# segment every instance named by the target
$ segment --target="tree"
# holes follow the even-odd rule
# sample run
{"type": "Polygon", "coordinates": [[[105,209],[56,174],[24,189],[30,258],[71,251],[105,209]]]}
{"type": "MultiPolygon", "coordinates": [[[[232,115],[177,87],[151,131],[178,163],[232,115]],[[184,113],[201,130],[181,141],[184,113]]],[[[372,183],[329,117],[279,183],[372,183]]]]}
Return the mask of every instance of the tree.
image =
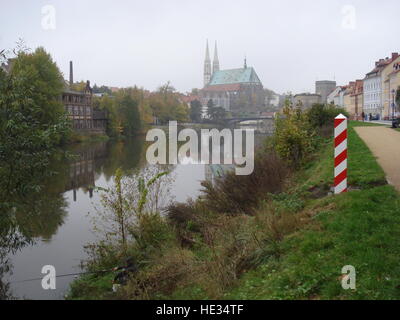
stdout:
{"type": "Polygon", "coordinates": [[[85,81],[82,80],[78,82],[74,82],[73,84],[70,84],[70,89],[74,91],[80,92],[84,92],[85,89],[87,84],[85,81]]]}
{"type": "Polygon", "coordinates": [[[40,186],[36,182],[42,180],[50,160],[51,150],[65,139],[69,132],[69,127],[60,98],[63,86],[63,80],[60,72],[48,53],[42,48],[37,48],[33,54],[26,51],[18,51],[16,57],[13,61],[11,70],[7,74],[0,68],[0,206],[16,201],[15,196],[23,196],[31,192],[40,190],[40,186]]]}
{"type": "Polygon", "coordinates": [[[198,101],[197,99],[190,102],[190,117],[193,122],[200,122],[202,117],[202,106],[199,100],[198,101]]]}
{"type": "Polygon", "coordinates": [[[56,64],[43,47],[38,47],[34,53],[20,52],[14,61],[11,71],[11,76],[17,79],[23,79],[26,87],[30,92],[29,98],[38,106],[38,113],[34,115],[36,120],[45,125],[53,125],[58,123],[61,116],[65,113],[63,104],[60,99],[64,85],[63,77],[56,64]]]}
{"type": "Polygon", "coordinates": [[[150,95],[149,100],[149,105],[152,111],[154,116],[158,118],[161,123],[166,123],[173,120],[183,122],[188,120],[189,111],[186,105],[181,102],[179,95],[172,86],[168,83],[162,86],[155,92],[150,95]]]}
{"type": "Polygon", "coordinates": [[[397,90],[396,95],[396,103],[398,108],[400,108],[400,86],[397,90]]]}
{"type": "Polygon", "coordinates": [[[292,166],[297,168],[302,164],[304,160],[315,148],[314,141],[315,131],[309,121],[307,114],[300,109],[294,107],[289,98],[285,100],[285,105],[282,111],[282,116],[275,117],[275,133],[273,136],[271,141],[276,151],[280,157],[288,162],[292,166]]]}
{"type": "Polygon", "coordinates": [[[214,107],[213,118],[211,119],[216,120],[221,120],[225,118],[226,116],[226,112],[224,108],[220,107],[216,107],[215,109],[214,107]]]}
{"type": "Polygon", "coordinates": [[[207,104],[207,114],[209,119],[211,120],[218,121],[223,119],[226,118],[226,111],[224,108],[220,107],[215,107],[213,101],[210,99],[207,104]]]}
{"type": "Polygon", "coordinates": [[[107,94],[111,96],[112,94],[112,92],[110,88],[106,86],[102,85],[104,86],[98,87],[96,83],[92,89],[94,94],[95,93],[100,93],[107,94]]]}
{"type": "Polygon", "coordinates": [[[115,137],[119,135],[118,129],[118,125],[116,111],[115,107],[114,98],[109,96],[108,94],[104,94],[102,97],[98,97],[94,96],[93,99],[93,104],[94,108],[108,112],[107,113],[107,121],[106,134],[111,137],[115,137]]]}
{"type": "Polygon", "coordinates": [[[331,104],[313,104],[311,108],[306,111],[305,112],[312,127],[315,128],[320,128],[326,126],[328,127],[333,126],[335,117],[342,113],[348,117],[348,113],[342,108],[338,108],[331,104]]]}
{"type": "Polygon", "coordinates": [[[136,135],[141,132],[142,128],[141,118],[138,107],[138,102],[132,96],[132,89],[125,89],[119,91],[116,97],[116,106],[117,122],[121,125],[123,129],[123,133],[128,136],[136,135]]]}
{"type": "Polygon", "coordinates": [[[210,99],[207,103],[207,115],[210,120],[212,117],[212,115],[214,107],[214,103],[212,99],[210,99]]]}

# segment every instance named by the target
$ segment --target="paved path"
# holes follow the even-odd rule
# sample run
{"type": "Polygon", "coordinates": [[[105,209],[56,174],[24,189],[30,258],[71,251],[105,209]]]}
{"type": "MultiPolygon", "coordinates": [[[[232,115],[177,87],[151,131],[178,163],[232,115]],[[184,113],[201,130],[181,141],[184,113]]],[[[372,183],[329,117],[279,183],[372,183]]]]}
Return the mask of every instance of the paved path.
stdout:
{"type": "Polygon", "coordinates": [[[400,132],[386,127],[376,126],[378,127],[355,127],[355,130],[368,146],[377,159],[378,162],[385,172],[389,183],[393,185],[400,192],[400,132]]]}
{"type": "Polygon", "coordinates": [[[388,126],[392,126],[392,121],[390,120],[373,120],[371,121],[365,121],[365,123],[369,123],[384,124],[388,126]]]}
{"type": "Polygon", "coordinates": [[[375,120],[371,121],[364,121],[367,123],[372,123],[386,125],[392,126],[392,121],[384,120],[375,120]]]}

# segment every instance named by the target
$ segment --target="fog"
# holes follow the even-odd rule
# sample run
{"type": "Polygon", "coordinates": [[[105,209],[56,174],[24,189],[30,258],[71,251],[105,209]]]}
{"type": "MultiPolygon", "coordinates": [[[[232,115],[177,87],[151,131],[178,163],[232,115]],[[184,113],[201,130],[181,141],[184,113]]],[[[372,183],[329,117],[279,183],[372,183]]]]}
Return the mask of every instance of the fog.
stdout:
{"type": "Polygon", "coordinates": [[[314,91],[314,80],[335,79],[340,85],[359,78],[372,69],[375,61],[399,50],[396,40],[399,25],[398,16],[400,5],[399,0],[373,1],[320,1],[310,0],[290,1],[286,0],[274,1],[180,1],[176,0],[118,1],[100,0],[72,1],[33,1],[29,0],[9,1],[1,0],[0,21],[0,50],[13,48],[18,38],[23,38],[29,48],[44,46],[52,55],[67,78],[70,59],[74,61],[74,80],[90,80],[93,84],[115,86],[139,86],[151,90],[168,81],[178,90],[183,92],[202,87],[206,39],[210,41],[211,57],[213,57],[214,42],[218,41],[218,50],[221,69],[241,68],[246,55],[248,65],[254,67],[264,86],[280,93],[314,91]]]}

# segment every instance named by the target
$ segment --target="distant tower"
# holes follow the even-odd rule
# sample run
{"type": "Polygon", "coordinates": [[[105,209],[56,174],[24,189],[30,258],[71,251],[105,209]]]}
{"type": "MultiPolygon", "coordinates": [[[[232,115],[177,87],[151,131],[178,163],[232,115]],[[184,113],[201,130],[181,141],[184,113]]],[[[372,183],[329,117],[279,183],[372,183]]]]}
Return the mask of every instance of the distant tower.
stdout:
{"type": "Polygon", "coordinates": [[[74,85],[73,84],[73,63],[74,62],[70,61],[70,67],[69,82],[70,86],[74,85]]]}
{"type": "Polygon", "coordinates": [[[244,69],[247,69],[247,58],[245,55],[244,64],[244,69]]]}
{"type": "Polygon", "coordinates": [[[206,52],[206,56],[204,64],[204,86],[206,86],[210,83],[211,77],[211,63],[209,51],[208,41],[207,39],[206,52]]]}
{"type": "Polygon", "coordinates": [[[215,40],[214,60],[213,61],[213,75],[216,72],[220,70],[218,55],[217,47],[217,43],[215,40]]]}

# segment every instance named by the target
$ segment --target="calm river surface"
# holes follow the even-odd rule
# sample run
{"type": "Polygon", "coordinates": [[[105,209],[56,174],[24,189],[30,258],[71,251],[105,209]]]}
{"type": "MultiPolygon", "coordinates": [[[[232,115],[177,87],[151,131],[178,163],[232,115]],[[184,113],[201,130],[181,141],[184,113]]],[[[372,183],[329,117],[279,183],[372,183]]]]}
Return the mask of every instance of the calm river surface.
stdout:
{"type": "MultiPolygon", "coordinates": [[[[26,211],[18,214],[19,228],[27,230],[33,240],[30,244],[19,245],[15,250],[10,249],[7,257],[2,261],[7,261],[7,265],[3,265],[0,274],[0,287],[10,284],[5,296],[21,299],[63,299],[69,288],[69,283],[75,278],[72,276],[57,278],[56,290],[43,290],[40,280],[24,282],[19,281],[43,277],[41,270],[44,265],[50,265],[54,266],[58,275],[80,272],[80,262],[86,258],[84,246],[96,240],[96,236],[92,231],[93,224],[92,219],[100,206],[100,192],[92,189],[92,186],[108,188],[113,185],[113,176],[116,169],[120,167],[126,172],[135,169],[141,169],[148,165],[145,158],[146,149],[149,144],[144,141],[144,137],[137,138],[121,142],[112,141],[78,145],[69,147],[68,151],[77,156],[72,159],[60,158],[52,164],[53,169],[57,174],[48,181],[42,193],[26,211]]],[[[182,202],[191,197],[196,197],[200,192],[202,180],[209,179],[213,172],[211,166],[199,165],[178,165],[174,166],[172,175],[174,179],[171,188],[171,200],[182,202]]]]}

